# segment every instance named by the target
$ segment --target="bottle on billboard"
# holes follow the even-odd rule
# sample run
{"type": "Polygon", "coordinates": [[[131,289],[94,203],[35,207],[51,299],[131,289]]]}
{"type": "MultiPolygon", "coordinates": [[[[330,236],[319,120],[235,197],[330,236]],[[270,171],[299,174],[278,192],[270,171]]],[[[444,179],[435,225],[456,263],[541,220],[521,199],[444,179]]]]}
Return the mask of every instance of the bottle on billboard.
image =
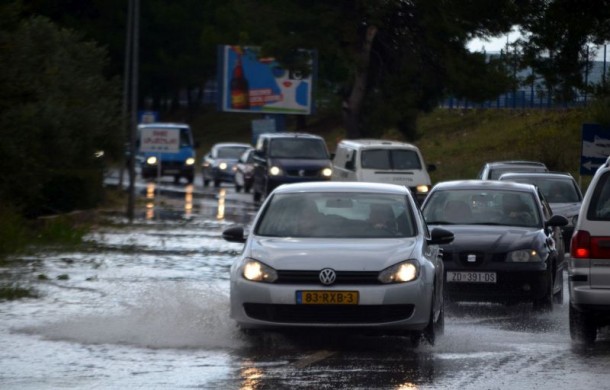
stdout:
{"type": "Polygon", "coordinates": [[[231,107],[234,109],[250,109],[249,98],[249,85],[247,80],[245,77],[243,68],[242,63],[242,56],[238,55],[235,67],[234,67],[230,84],[231,94],[231,107]]]}

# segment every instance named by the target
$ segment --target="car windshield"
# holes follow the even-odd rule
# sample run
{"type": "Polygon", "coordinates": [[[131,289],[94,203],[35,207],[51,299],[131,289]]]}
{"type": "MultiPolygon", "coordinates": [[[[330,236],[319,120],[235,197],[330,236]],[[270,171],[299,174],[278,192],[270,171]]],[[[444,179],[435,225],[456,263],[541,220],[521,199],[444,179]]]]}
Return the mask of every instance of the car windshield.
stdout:
{"type": "Polygon", "coordinates": [[[580,193],[577,189],[576,184],[571,178],[559,178],[537,177],[509,177],[507,180],[524,183],[532,184],[537,186],[543,194],[547,201],[551,203],[577,203],[582,201],[582,197],[580,193]]]}
{"type": "Polygon", "coordinates": [[[371,149],[367,150],[364,150],[361,155],[361,164],[362,168],[369,169],[406,170],[423,169],[418,155],[414,150],[392,149],[371,149]]]}
{"type": "Polygon", "coordinates": [[[295,138],[280,138],[271,140],[269,156],[275,158],[289,158],[312,159],[328,159],[329,157],[324,141],[319,139],[295,138]]]}
{"type": "Polygon", "coordinates": [[[513,166],[499,167],[491,169],[489,173],[490,179],[495,180],[499,179],[502,174],[510,172],[546,172],[549,170],[544,167],[540,166],[523,166],[515,165],[513,166]]]}
{"type": "Polygon", "coordinates": [[[453,189],[451,190],[440,190],[431,193],[422,210],[428,224],[447,224],[498,225],[528,227],[538,227],[542,226],[540,213],[534,193],[519,191],[497,190],[453,189]]]}
{"type": "Polygon", "coordinates": [[[249,147],[232,146],[230,147],[222,147],[217,149],[217,158],[238,159],[248,148],[249,147]]]}
{"type": "Polygon", "coordinates": [[[406,196],[386,194],[341,192],[342,193],[311,193],[275,194],[268,204],[255,228],[255,234],[260,236],[281,237],[349,238],[384,238],[411,237],[415,235],[417,230],[413,212],[406,196]]]}

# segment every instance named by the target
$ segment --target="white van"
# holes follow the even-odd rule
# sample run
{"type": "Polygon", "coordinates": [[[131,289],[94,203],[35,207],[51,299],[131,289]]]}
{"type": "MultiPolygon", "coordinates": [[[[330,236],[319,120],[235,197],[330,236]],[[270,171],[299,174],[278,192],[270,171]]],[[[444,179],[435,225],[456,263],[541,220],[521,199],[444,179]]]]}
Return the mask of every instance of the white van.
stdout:
{"type": "Polygon", "coordinates": [[[419,149],[414,144],[387,140],[365,139],[343,140],[337,146],[333,159],[332,180],[339,181],[358,181],[399,184],[408,187],[420,202],[425,198],[431,187],[431,181],[428,172],[437,169],[433,164],[426,165],[419,149]]]}

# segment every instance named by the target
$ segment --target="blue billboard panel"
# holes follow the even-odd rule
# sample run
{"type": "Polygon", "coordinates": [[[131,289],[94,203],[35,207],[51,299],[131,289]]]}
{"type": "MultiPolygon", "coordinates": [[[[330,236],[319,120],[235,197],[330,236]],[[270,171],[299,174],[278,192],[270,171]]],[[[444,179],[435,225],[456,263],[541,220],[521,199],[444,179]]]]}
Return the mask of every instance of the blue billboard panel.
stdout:
{"type": "Polygon", "coordinates": [[[219,84],[221,91],[219,105],[220,111],[233,112],[291,114],[311,114],[312,107],[313,71],[307,76],[303,76],[300,72],[284,69],[273,57],[261,57],[260,48],[247,46],[226,46],[219,47],[220,66],[219,73],[219,84]]]}
{"type": "Polygon", "coordinates": [[[582,129],[582,147],[580,169],[580,175],[593,175],[599,166],[601,166],[607,159],[610,154],[610,129],[597,124],[583,124],[582,129]]]}

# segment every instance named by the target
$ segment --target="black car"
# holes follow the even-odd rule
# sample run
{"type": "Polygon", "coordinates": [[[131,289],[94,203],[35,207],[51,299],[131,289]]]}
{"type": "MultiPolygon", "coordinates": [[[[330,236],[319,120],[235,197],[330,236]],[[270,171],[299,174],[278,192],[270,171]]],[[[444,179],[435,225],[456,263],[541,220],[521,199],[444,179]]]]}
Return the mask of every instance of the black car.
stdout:
{"type": "Polygon", "coordinates": [[[549,170],[543,162],[520,160],[508,160],[506,161],[497,161],[485,163],[477,175],[477,179],[486,180],[496,180],[503,174],[509,172],[548,172],[549,170]]]}
{"type": "Polygon", "coordinates": [[[207,154],[203,157],[202,164],[203,185],[208,186],[211,180],[215,187],[219,187],[222,182],[227,182],[233,184],[235,171],[233,169],[239,158],[245,151],[252,148],[251,144],[241,143],[232,143],[227,142],[215,144],[207,154]]]}
{"type": "Polygon", "coordinates": [[[438,183],[433,188],[421,208],[429,227],[444,227],[455,234],[453,243],[443,246],[443,258],[446,272],[445,285],[446,298],[451,301],[471,301],[504,303],[531,302],[536,310],[552,310],[553,301],[560,303],[563,299],[563,271],[567,265],[556,249],[556,241],[561,239],[559,227],[567,225],[567,219],[560,215],[552,215],[550,207],[535,185],[501,181],[464,180],[438,183]]]}
{"type": "Polygon", "coordinates": [[[518,173],[506,173],[500,176],[499,180],[506,180],[536,185],[544,195],[550,206],[554,214],[559,214],[565,216],[568,220],[568,224],[562,228],[563,239],[566,253],[570,251],[570,243],[574,229],[582,203],[583,195],[578,184],[571,174],[563,172],[522,172],[518,173]]]}
{"type": "Polygon", "coordinates": [[[273,189],[282,184],[313,181],[323,181],[330,180],[332,173],[330,156],[324,139],[317,135],[305,133],[265,133],[258,136],[254,157],[253,198],[255,202],[260,201],[262,197],[266,197],[273,189]]]}

